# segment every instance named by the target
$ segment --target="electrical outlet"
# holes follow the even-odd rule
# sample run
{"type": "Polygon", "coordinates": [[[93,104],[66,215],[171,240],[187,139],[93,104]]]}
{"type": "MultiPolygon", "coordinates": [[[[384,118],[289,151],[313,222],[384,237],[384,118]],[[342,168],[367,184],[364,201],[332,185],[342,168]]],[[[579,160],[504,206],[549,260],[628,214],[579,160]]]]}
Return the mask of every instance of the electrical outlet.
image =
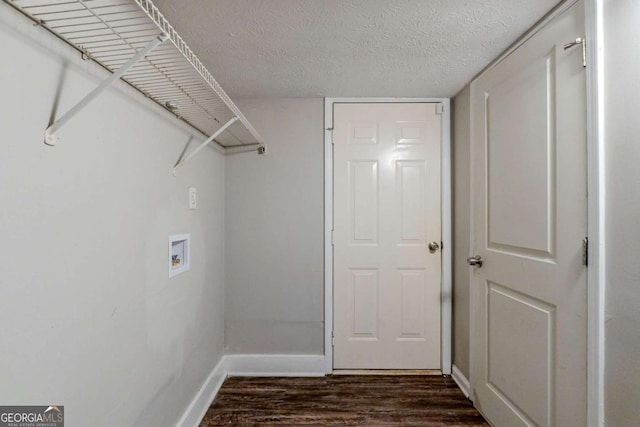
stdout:
{"type": "Polygon", "coordinates": [[[196,209],[197,205],[197,194],[196,189],[195,187],[191,187],[190,189],[189,187],[189,209],[196,209]]]}

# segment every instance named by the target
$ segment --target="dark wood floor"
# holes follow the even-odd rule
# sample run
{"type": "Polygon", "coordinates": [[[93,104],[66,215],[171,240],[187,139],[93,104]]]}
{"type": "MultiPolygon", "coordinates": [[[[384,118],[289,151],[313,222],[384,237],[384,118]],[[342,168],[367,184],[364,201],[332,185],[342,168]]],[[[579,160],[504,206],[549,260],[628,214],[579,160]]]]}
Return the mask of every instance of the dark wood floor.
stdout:
{"type": "Polygon", "coordinates": [[[482,417],[473,407],[451,379],[440,376],[358,376],[347,375],[316,378],[275,378],[233,377],[226,380],[199,427],[256,425],[263,426],[292,425],[303,426],[488,426],[482,417]]]}

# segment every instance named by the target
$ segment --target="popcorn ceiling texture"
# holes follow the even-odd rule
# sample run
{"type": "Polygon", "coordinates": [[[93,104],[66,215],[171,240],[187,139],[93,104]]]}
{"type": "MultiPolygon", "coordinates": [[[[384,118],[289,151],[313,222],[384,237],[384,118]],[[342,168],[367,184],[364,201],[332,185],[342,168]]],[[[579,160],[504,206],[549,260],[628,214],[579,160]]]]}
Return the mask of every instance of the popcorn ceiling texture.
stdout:
{"type": "Polygon", "coordinates": [[[383,97],[453,96],[476,74],[555,5],[556,0],[233,0],[154,0],[156,4],[230,95],[237,98],[288,97],[383,97]]]}

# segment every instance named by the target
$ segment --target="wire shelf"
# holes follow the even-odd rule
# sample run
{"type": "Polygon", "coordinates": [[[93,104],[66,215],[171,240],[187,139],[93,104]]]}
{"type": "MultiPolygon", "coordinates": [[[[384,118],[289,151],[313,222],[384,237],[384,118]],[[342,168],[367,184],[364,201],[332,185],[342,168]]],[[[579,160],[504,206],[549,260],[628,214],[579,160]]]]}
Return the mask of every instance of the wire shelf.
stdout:
{"type": "Polygon", "coordinates": [[[92,60],[114,73],[161,33],[167,36],[168,40],[158,46],[125,72],[122,79],[153,100],[207,136],[213,135],[225,124],[237,116],[237,120],[213,139],[223,148],[255,145],[256,149],[264,147],[264,142],[261,137],[180,36],[150,0],[3,0],[83,53],[84,57],[92,60]],[[172,109],[171,105],[177,105],[178,109],[172,109]]]}

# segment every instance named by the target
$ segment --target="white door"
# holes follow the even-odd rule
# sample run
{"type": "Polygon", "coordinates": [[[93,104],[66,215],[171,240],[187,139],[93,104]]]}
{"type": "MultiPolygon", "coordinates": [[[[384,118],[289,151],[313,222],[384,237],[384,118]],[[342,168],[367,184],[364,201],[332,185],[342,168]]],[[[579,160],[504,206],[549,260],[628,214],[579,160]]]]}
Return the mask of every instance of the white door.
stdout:
{"type": "Polygon", "coordinates": [[[439,248],[428,249],[429,242],[441,243],[440,154],[442,135],[442,115],[437,112],[441,104],[429,103],[334,104],[334,369],[440,369],[441,289],[441,253],[439,248]]]}
{"type": "Polygon", "coordinates": [[[585,73],[581,45],[564,50],[564,44],[584,35],[583,3],[578,3],[554,19],[507,58],[479,78],[472,86],[472,141],[474,254],[482,257],[483,265],[473,267],[472,283],[474,316],[472,385],[477,406],[489,421],[498,427],[539,426],[586,426],[586,268],[583,264],[583,242],[587,228],[585,73]]]}

